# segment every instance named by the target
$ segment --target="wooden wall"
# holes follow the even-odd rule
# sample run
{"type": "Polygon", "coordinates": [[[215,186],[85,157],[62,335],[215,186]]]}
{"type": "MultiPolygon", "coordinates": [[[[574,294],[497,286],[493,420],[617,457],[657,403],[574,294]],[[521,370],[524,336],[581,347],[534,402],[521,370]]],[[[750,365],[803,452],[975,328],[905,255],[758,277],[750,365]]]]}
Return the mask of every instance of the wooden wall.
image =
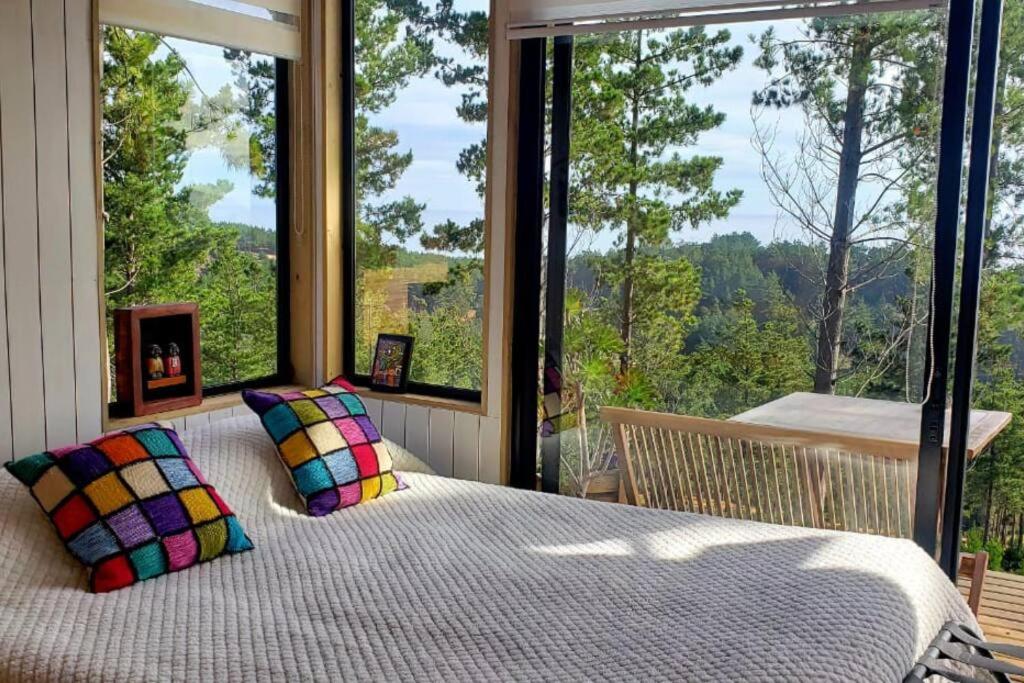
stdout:
{"type": "Polygon", "coordinates": [[[1,0],[0,5],[0,253],[0,460],[93,437],[101,433],[101,363],[98,281],[98,245],[95,188],[94,115],[91,3],[84,0],[1,0]]]}

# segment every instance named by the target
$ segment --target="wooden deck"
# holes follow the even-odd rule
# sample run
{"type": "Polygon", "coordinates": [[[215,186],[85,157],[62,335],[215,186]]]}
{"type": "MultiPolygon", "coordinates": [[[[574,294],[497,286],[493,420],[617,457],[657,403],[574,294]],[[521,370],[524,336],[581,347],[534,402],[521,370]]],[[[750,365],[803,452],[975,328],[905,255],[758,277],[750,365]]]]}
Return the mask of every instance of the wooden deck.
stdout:
{"type": "MultiPolygon", "coordinates": [[[[996,571],[989,571],[985,579],[980,608],[979,621],[988,640],[1024,646],[1024,576],[996,571]]],[[[959,589],[966,599],[970,586],[970,578],[961,576],[958,581],[959,589]]],[[[1023,667],[1024,661],[1011,660],[1023,667]]],[[[1015,681],[1024,681],[1024,678],[1014,678],[1015,681]]]]}

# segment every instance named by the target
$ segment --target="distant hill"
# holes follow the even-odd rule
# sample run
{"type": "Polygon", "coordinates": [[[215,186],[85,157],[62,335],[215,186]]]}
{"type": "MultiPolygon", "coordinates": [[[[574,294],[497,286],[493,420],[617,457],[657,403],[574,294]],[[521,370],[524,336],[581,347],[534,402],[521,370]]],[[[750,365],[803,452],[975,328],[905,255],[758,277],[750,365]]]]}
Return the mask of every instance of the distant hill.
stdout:
{"type": "Polygon", "coordinates": [[[217,222],[216,226],[236,230],[239,234],[238,246],[241,251],[265,255],[277,256],[277,231],[256,226],[232,222],[217,222]]]}

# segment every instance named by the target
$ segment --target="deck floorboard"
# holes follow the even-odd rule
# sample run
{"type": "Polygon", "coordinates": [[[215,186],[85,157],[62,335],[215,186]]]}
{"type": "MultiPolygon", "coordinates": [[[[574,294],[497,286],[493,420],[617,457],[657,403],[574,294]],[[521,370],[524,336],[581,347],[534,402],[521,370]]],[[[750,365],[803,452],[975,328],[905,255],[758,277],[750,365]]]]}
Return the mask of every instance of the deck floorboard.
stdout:
{"type": "MultiPolygon", "coordinates": [[[[1024,646],[1024,576],[1002,572],[990,571],[986,574],[978,620],[988,640],[1024,646]]],[[[958,580],[958,587],[966,599],[971,583],[970,578],[962,576],[958,580]]],[[[1024,666],[1024,660],[1003,657],[1008,661],[1024,666]]],[[[1011,677],[1015,681],[1024,683],[1024,677],[1011,677]]]]}

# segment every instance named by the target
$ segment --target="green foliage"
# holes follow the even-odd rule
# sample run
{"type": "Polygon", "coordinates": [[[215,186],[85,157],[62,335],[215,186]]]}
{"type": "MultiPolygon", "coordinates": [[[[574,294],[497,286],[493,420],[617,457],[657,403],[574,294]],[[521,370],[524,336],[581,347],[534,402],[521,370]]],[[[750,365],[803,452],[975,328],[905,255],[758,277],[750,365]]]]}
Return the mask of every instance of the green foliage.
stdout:
{"type": "Polygon", "coordinates": [[[414,78],[428,73],[434,62],[433,45],[425,28],[409,21],[423,16],[424,6],[414,1],[359,0],[356,5],[355,88],[355,143],[358,157],[356,187],[357,217],[357,251],[360,268],[386,267],[393,263],[395,248],[389,245],[395,242],[402,244],[422,231],[423,226],[421,216],[424,207],[408,196],[388,201],[375,199],[394,188],[413,160],[412,151],[399,152],[400,141],[397,133],[372,124],[371,118],[395,102],[400,91],[414,78]]]}
{"type": "MultiPolygon", "coordinates": [[[[233,189],[227,180],[209,185],[184,185],[184,170],[193,148],[216,144],[230,158],[233,138],[246,132],[248,120],[262,160],[249,169],[260,181],[264,197],[273,195],[273,121],[253,121],[257,111],[269,111],[273,88],[262,84],[247,98],[249,109],[239,118],[238,103],[228,90],[212,98],[198,97],[181,55],[171,48],[163,58],[157,55],[164,42],[156,35],[109,27],[104,29],[103,110],[105,241],[105,278],[109,327],[115,307],[190,300],[200,304],[204,385],[215,385],[271,375],[277,371],[276,338],[276,236],[257,227],[211,222],[208,209],[233,189]]],[[[247,70],[259,72],[256,62],[249,60],[247,70]]]]}
{"type": "Polygon", "coordinates": [[[483,327],[482,321],[475,313],[482,308],[476,293],[479,280],[466,282],[458,287],[445,287],[438,296],[432,298],[430,310],[413,312],[410,328],[420,352],[412,366],[411,378],[417,381],[444,386],[467,387],[481,387],[481,356],[483,327]]]}
{"type": "Polygon", "coordinates": [[[1002,570],[1005,550],[1002,544],[998,541],[994,539],[990,539],[984,546],[984,549],[989,555],[988,569],[992,570],[1002,570]]]}
{"type": "Polygon", "coordinates": [[[200,280],[198,292],[202,308],[202,341],[205,383],[216,385],[244,379],[272,376],[277,372],[277,331],[276,268],[271,261],[239,250],[238,236],[225,232],[200,280]]]}
{"type": "Polygon", "coordinates": [[[983,530],[978,527],[972,527],[965,532],[963,541],[961,545],[961,552],[976,553],[984,546],[983,530]]]}
{"type": "Polygon", "coordinates": [[[725,418],[796,391],[806,390],[810,374],[807,339],[800,334],[794,322],[795,312],[781,298],[777,299],[765,321],[760,323],[755,317],[753,303],[741,290],[725,314],[715,339],[705,341],[687,357],[687,368],[680,405],[689,414],[720,418],[725,418]]]}

